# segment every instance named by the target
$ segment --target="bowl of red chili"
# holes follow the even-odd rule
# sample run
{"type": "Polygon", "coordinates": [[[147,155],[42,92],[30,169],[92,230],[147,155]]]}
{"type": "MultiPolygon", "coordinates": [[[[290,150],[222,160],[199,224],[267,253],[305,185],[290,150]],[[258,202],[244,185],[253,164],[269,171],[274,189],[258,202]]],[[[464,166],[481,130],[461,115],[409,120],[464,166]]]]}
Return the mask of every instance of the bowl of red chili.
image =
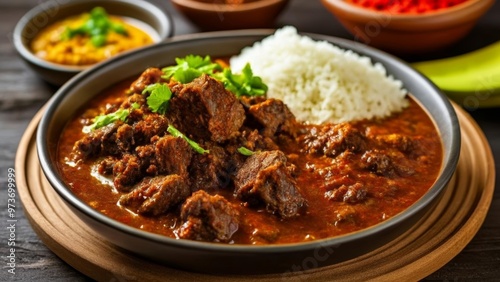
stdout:
{"type": "MultiPolygon", "coordinates": [[[[230,149],[220,149],[221,143],[231,147],[234,130],[231,126],[213,126],[220,133],[211,135],[211,141],[204,141],[206,130],[199,131],[181,139],[171,136],[182,136],[186,123],[196,127],[206,122],[202,115],[190,114],[189,104],[205,100],[199,89],[221,89],[209,76],[203,76],[187,85],[172,85],[173,97],[167,106],[172,116],[166,118],[153,115],[144,107],[146,100],[139,95],[128,92],[155,92],[160,96],[163,89],[145,86],[153,79],[159,80],[159,67],[172,65],[179,58],[191,53],[204,54],[223,59],[273,33],[265,30],[249,30],[245,32],[216,32],[175,39],[125,54],[81,73],[61,88],[50,100],[37,130],[37,150],[42,169],[49,182],[67,206],[95,232],[114,245],[157,262],[191,271],[214,273],[273,273],[294,271],[313,257],[315,266],[326,266],[359,256],[375,249],[398,237],[410,228],[437,203],[454,173],[458,162],[460,147],[460,131],[457,117],[448,99],[428,80],[405,63],[386,53],[351,41],[323,35],[309,34],[314,40],[322,40],[367,57],[375,63],[382,64],[390,75],[401,81],[411,95],[412,105],[403,118],[392,118],[392,124],[421,116],[422,120],[399,127],[410,128],[425,125],[440,145],[433,147],[439,164],[428,173],[436,176],[419,199],[402,211],[373,226],[368,226],[336,236],[321,235],[321,230],[316,230],[318,238],[307,238],[278,241],[273,231],[288,221],[296,223],[284,232],[290,235],[304,228],[314,231],[321,218],[312,223],[307,216],[294,217],[317,204],[307,197],[296,197],[296,190],[287,190],[285,197],[294,197],[291,204],[282,209],[280,205],[251,210],[252,200],[245,197],[245,187],[254,182],[253,171],[264,170],[257,179],[273,170],[279,171],[281,185],[291,186],[290,176],[306,169],[311,156],[300,155],[297,142],[283,136],[282,151],[295,150],[296,154],[286,156],[264,137],[257,137],[256,143],[273,148],[258,150],[252,147],[249,136],[243,144],[254,151],[241,150],[240,143],[230,149]],[[172,183],[182,188],[173,197],[190,197],[182,206],[172,204],[171,214],[162,214],[155,226],[147,230],[160,211],[153,206],[136,205],[155,189],[121,191],[121,187],[127,187],[127,180],[121,177],[133,170],[138,156],[165,156],[161,162],[177,173],[159,181],[154,177],[138,182],[138,186],[162,183],[157,188],[164,189],[172,183]],[[126,136],[133,137],[132,127],[118,121],[117,125],[123,126],[117,131],[107,126],[77,143],[72,142],[82,137],[82,121],[98,109],[116,110],[120,105],[128,107],[113,113],[127,111],[128,121],[138,120],[134,127],[144,133],[137,143],[155,140],[153,146],[145,145],[130,147],[126,136]],[[97,193],[108,192],[88,201],[92,194],[88,187],[108,183],[105,177],[89,181],[88,175],[101,168],[114,170],[117,166],[119,181],[115,192],[107,187],[97,193]],[[98,151],[106,151],[112,154],[107,157],[100,157],[97,166],[83,159],[72,162],[71,152],[89,156],[98,151]],[[212,166],[218,166],[231,151],[234,163],[221,172],[228,174],[212,176],[212,166]],[[195,174],[195,181],[187,182],[198,191],[183,196],[186,169],[195,174]],[[198,185],[205,186],[209,178],[231,190],[198,190],[198,185]],[[230,217],[245,214],[246,226],[240,225],[240,234],[230,217]],[[200,214],[210,219],[217,234],[202,228],[206,222],[197,218],[200,214]],[[171,135],[160,137],[147,135],[142,129],[168,131],[171,135]],[[98,141],[100,149],[93,150],[96,139],[91,136],[107,136],[105,143],[98,141]],[[194,152],[189,149],[193,140],[200,142],[194,152]],[[111,206],[96,206],[99,199],[105,202],[111,202],[111,206]],[[168,144],[174,144],[176,149],[165,155],[168,144]],[[179,130],[164,124],[169,119],[179,130]],[[237,166],[239,170],[234,179],[230,175],[237,166]],[[113,155],[124,157],[113,164],[113,155]],[[130,216],[130,209],[137,209],[138,215],[130,216]],[[118,95],[130,93],[116,103],[118,95]],[[295,165],[285,164],[284,158],[288,158],[295,165]],[[113,149],[128,148],[124,154],[113,149]],[[247,203],[235,199],[241,194],[247,203]],[[250,168],[241,174],[241,166],[250,168]],[[258,241],[253,240],[255,234],[261,237],[258,241]],[[168,231],[160,234],[155,229],[168,231]],[[188,225],[180,223],[187,218],[188,225]],[[186,155],[190,161],[182,161],[186,155]],[[233,192],[234,185],[240,187],[233,192]]],[[[227,119],[228,115],[243,116],[245,112],[238,103],[245,104],[249,112],[252,105],[274,103],[278,109],[284,109],[280,102],[255,99],[241,102],[225,96],[215,102],[229,103],[231,109],[221,113],[224,117],[220,124],[242,123],[241,118],[227,119]]],[[[282,130],[317,131],[306,124],[288,125],[282,130]]],[[[145,170],[155,173],[160,169],[160,163],[150,159],[145,170]]],[[[388,186],[386,192],[390,194],[396,191],[388,186]]],[[[347,158],[356,158],[352,152],[346,154],[347,158]]],[[[321,186],[316,180],[311,189],[321,186]]],[[[216,90],[219,95],[227,95],[221,90],[216,90]]],[[[149,203],[164,202],[159,198],[149,203]]],[[[407,151],[411,142],[404,142],[407,151]]],[[[432,163],[428,158],[418,161],[432,163]]],[[[421,148],[429,146],[424,140],[421,148]]],[[[310,180],[302,179],[303,186],[310,180]]]]}
{"type": "Polygon", "coordinates": [[[395,1],[373,0],[321,0],[323,4],[354,37],[358,41],[399,55],[428,53],[448,47],[463,38],[475,25],[477,21],[493,4],[494,0],[441,0],[395,1]]]}

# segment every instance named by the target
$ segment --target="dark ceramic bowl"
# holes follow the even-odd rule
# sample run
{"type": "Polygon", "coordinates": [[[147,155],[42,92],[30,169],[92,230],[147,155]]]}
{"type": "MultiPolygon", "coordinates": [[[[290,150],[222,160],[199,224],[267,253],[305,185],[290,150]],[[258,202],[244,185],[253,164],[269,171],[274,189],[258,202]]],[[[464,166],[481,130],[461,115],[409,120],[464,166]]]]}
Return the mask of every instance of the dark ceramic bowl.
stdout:
{"type": "Polygon", "coordinates": [[[95,210],[75,196],[67,185],[61,180],[55,162],[55,146],[66,122],[72,118],[76,109],[82,107],[91,99],[112,84],[140,74],[146,67],[172,65],[176,57],[183,57],[189,54],[210,55],[216,57],[238,54],[242,48],[262,39],[274,32],[267,30],[249,30],[245,31],[205,33],[177,38],[121,56],[81,73],[68,82],[52,97],[40,122],[37,134],[37,148],[42,169],[50,183],[72,211],[98,233],[115,245],[158,262],[192,271],[209,272],[264,273],[293,271],[295,266],[310,265],[311,261],[316,265],[321,266],[351,259],[380,247],[409,229],[436,203],[456,169],[460,147],[460,131],[457,117],[447,98],[431,83],[408,65],[392,56],[361,44],[346,40],[327,36],[309,34],[313,39],[326,40],[342,48],[349,49],[372,58],[374,62],[381,62],[390,74],[404,83],[404,87],[421,103],[432,117],[442,137],[444,156],[444,161],[437,181],[424,196],[408,209],[380,224],[352,234],[311,242],[281,245],[256,246],[252,245],[230,245],[184,240],[178,240],[142,231],[126,225],[105,216],[95,210]]]}
{"type": "Polygon", "coordinates": [[[90,11],[94,7],[99,6],[103,7],[109,14],[114,15],[132,18],[137,20],[147,25],[153,34],[153,38],[158,42],[171,36],[173,32],[173,25],[170,16],[158,7],[146,1],[138,0],[75,0],[69,1],[51,0],[40,4],[24,15],[19,21],[15,27],[13,34],[14,45],[18,53],[29,66],[46,81],[55,85],[61,85],[76,74],[91,66],[72,66],[53,63],[44,60],[34,55],[30,49],[30,43],[40,30],[53,23],[68,17],[90,11]]]}

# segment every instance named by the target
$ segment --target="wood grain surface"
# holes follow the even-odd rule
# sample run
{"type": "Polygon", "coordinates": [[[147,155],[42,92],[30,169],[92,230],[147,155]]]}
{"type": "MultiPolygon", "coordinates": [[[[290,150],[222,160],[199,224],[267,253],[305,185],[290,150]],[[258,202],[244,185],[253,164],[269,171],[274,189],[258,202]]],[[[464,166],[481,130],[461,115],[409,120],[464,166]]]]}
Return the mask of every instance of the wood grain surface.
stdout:
{"type": "MultiPolygon", "coordinates": [[[[7,229],[8,224],[7,197],[8,169],[13,168],[16,152],[21,138],[33,117],[57,89],[41,81],[22,61],[17,55],[12,45],[11,36],[14,26],[24,13],[44,0],[0,0],[0,225],[0,253],[2,265],[0,272],[0,281],[88,281],[92,279],[63,261],[43,243],[42,239],[37,235],[28,221],[22,206],[16,205],[15,211],[16,227],[16,275],[9,274],[6,256],[10,253],[7,241],[10,235],[7,229]]],[[[492,202],[484,222],[472,240],[450,262],[429,274],[424,280],[457,281],[498,281],[500,276],[500,186],[497,181],[492,202]]],[[[322,7],[319,1],[299,0],[291,0],[290,5],[277,20],[276,27],[287,25],[295,25],[300,31],[324,34],[352,39],[333,17],[322,7]]],[[[402,58],[409,61],[440,58],[461,54],[483,47],[500,39],[500,3],[497,1],[491,11],[483,17],[472,31],[465,39],[448,49],[438,53],[417,57],[402,58]]],[[[487,109],[479,109],[467,107],[467,111],[478,124],[485,135],[491,147],[495,161],[496,174],[500,175],[500,121],[497,108],[487,109]]],[[[175,25],[175,35],[197,32],[196,28],[173,9],[168,0],[151,0],[172,14],[175,25]]],[[[116,276],[105,281],[127,281],[116,276]]],[[[16,199],[19,205],[19,194],[16,199]]]]}

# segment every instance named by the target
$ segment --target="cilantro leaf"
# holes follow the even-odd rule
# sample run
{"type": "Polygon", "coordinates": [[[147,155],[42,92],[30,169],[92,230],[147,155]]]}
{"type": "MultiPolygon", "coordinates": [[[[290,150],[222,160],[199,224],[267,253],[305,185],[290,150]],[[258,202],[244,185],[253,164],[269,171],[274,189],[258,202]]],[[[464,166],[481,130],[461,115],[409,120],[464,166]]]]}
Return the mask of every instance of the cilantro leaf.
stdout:
{"type": "Polygon", "coordinates": [[[168,108],[169,102],[172,94],[170,89],[166,84],[156,83],[147,86],[143,91],[142,94],[150,93],[147,99],[147,103],[152,112],[161,114],[165,114],[165,113],[168,108]]]}
{"type": "Polygon", "coordinates": [[[89,18],[80,26],[76,28],[72,28],[68,27],[64,32],[61,37],[64,41],[72,38],[77,35],[89,36],[93,45],[97,47],[103,46],[106,42],[106,37],[109,31],[113,31],[119,34],[127,35],[127,31],[122,24],[112,22],[104,8],[100,7],[94,7],[90,12],[89,18]]]}
{"type": "Polygon", "coordinates": [[[239,153],[246,156],[250,156],[254,154],[254,152],[247,148],[242,146],[237,149],[239,153]]]}
{"type": "Polygon", "coordinates": [[[189,55],[184,58],[176,58],[177,65],[166,67],[161,70],[165,73],[162,78],[166,79],[170,79],[172,78],[181,83],[188,83],[192,81],[196,78],[204,74],[212,75],[216,70],[220,71],[223,68],[218,64],[212,62],[210,56],[203,57],[195,55],[189,55]]]}
{"type": "Polygon", "coordinates": [[[268,89],[267,85],[263,82],[261,78],[253,75],[253,72],[248,62],[239,74],[233,74],[230,68],[224,68],[222,71],[222,67],[220,64],[212,62],[209,55],[204,57],[192,55],[189,55],[184,58],[176,58],[177,65],[166,67],[162,69],[164,74],[161,78],[168,79],[173,79],[181,83],[188,83],[192,81],[203,74],[207,74],[223,82],[225,88],[233,93],[238,97],[243,95],[252,96],[258,96],[265,95],[268,89]]]}
{"type": "Polygon", "coordinates": [[[206,150],[202,148],[199,144],[192,140],[187,137],[173,126],[169,125],[167,129],[167,130],[172,136],[184,139],[196,152],[201,153],[199,154],[209,153],[209,150],[206,150]]]}
{"type": "Polygon", "coordinates": [[[265,94],[268,88],[266,84],[262,80],[259,76],[254,76],[251,67],[248,62],[242,70],[241,74],[233,74],[230,68],[226,68],[222,73],[217,73],[213,76],[218,79],[224,83],[225,88],[232,92],[238,97],[243,95],[252,96],[261,96],[265,94]]]}
{"type": "MultiPolygon", "coordinates": [[[[92,124],[84,127],[82,131],[85,133],[88,133],[94,130],[105,126],[114,122],[118,120],[125,121],[132,109],[128,108],[130,109],[120,109],[112,113],[111,113],[104,115],[100,115],[95,117],[92,124]]],[[[140,107],[139,104],[135,103],[131,105],[133,109],[137,109],[140,107]]]]}

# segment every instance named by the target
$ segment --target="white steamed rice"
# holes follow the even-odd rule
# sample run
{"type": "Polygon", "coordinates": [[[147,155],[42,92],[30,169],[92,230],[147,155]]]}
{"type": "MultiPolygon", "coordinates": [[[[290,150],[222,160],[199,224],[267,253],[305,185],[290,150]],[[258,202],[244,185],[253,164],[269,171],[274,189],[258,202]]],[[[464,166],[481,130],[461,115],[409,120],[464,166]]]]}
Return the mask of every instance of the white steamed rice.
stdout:
{"type": "Polygon", "coordinates": [[[365,119],[388,117],[391,113],[400,111],[407,106],[406,92],[402,87],[402,82],[388,76],[384,67],[378,63],[373,64],[369,57],[361,56],[349,50],[344,50],[325,41],[314,41],[310,37],[299,35],[294,27],[288,26],[278,30],[272,35],[253,45],[242,50],[240,54],[230,59],[231,68],[235,71],[240,71],[248,61],[255,75],[261,76],[269,88],[267,96],[271,98],[276,98],[284,101],[299,120],[314,123],[333,122],[337,123],[365,119]]]}

